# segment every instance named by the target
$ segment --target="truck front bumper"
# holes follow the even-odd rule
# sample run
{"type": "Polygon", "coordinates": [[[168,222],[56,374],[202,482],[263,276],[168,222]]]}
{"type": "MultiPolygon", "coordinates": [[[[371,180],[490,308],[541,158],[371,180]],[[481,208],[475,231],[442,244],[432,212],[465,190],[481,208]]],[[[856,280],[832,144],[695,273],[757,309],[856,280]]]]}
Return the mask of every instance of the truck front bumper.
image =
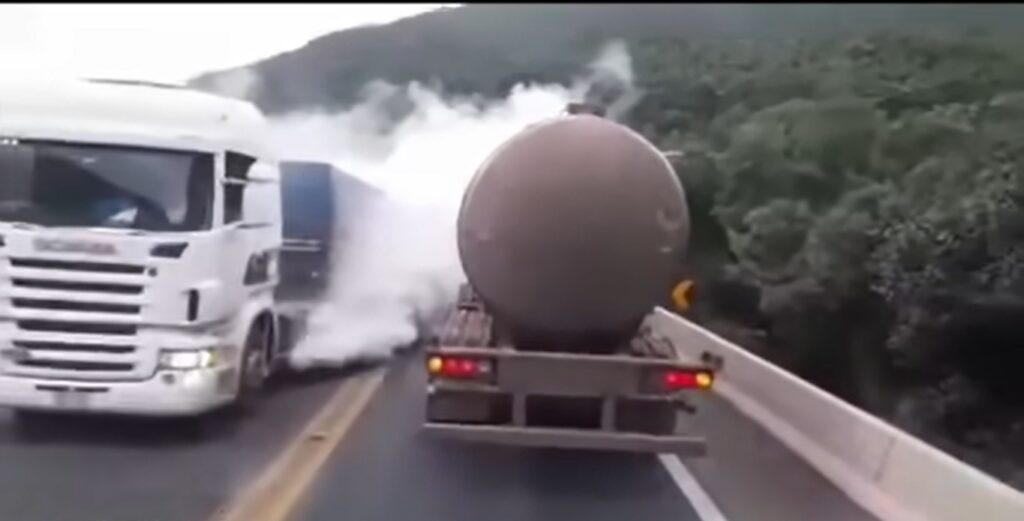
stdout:
{"type": "Polygon", "coordinates": [[[146,416],[193,416],[216,408],[230,402],[233,396],[234,376],[232,370],[220,368],[185,371],[160,371],[152,378],[141,381],[119,382],[94,382],[44,379],[0,375],[0,406],[42,411],[76,413],[119,414],[146,416]]]}
{"type": "Polygon", "coordinates": [[[463,441],[492,443],[528,447],[546,447],[550,448],[604,450],[639,452],[673,453],[686,457],[702,457],[707,454],[706,441],[699,437],[674,435],[656,435],[559,428],[548,428],[478,425],[461,425],[432,422],[426,422],[423,430],[435,436],[463,441]]]}

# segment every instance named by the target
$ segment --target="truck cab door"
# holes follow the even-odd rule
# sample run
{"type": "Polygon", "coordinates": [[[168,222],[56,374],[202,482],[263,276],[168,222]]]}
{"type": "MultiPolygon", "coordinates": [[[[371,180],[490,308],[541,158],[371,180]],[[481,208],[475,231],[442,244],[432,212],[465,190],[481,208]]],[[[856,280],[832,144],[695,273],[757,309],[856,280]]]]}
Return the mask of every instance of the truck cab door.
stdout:
{"type": "Polygon", "coordinates": [[[277,283],[276,259],[281,245],[280,190],[275,166],[240,154],[228,153],[226,174],[223,180],[224,188],[225,249],[224,253],[225,279],[244,293],[260,290],[277,283]]]}

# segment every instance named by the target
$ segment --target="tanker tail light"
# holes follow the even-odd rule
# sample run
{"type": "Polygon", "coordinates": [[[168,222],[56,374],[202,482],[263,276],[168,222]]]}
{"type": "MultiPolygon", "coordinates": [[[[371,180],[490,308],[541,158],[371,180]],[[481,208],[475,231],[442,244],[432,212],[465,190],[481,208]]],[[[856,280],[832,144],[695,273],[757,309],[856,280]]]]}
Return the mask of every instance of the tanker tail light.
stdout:
{"type": "Polygon", "coordinates": [[[673,391],[693,389],[702,390],[708,390],[713,386],[714,380],[714,374],[709,371],[691,371],[671,370],[663,374],[662,380],[663,388],[667,391],[673,391]]]}
{"type": "Polygon", "coordinates": [[[473,380],[489,379],[494,374],[494,365],[492,361],[479,358],[462,357],[430,356],[427,361],[427,370],[430,375],[438,377],[473,380]]]}

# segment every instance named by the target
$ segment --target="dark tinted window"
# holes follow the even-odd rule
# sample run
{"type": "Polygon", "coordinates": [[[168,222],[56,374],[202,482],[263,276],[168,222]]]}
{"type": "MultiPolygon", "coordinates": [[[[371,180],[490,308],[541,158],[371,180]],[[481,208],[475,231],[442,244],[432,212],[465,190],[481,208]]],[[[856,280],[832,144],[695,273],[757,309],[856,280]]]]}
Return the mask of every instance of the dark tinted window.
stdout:
{"type": "Polygon", "coordinates": [[[0,220],[32,223],[47,226],[70,226],[128,228],[155,231],[176,231],[204,229],[210,227],[213,190],[213,156],[209,154],[150,149],[64,143],[4,141],[0,146],[0,220]]]}

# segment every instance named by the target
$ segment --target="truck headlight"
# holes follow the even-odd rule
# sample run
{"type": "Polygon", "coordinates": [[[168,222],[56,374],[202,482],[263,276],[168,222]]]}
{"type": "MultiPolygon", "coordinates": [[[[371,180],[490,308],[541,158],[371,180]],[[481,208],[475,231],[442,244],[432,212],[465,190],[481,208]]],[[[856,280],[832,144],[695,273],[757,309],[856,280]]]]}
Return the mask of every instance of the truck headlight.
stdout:
{"type": "Polygon", "coordinates": [[[215,349],[200,349],[198,350],[161,350],[159,358],[159,364],[161,368],[166,369],[184,370],[193,369],[209,368],[217,366],[222,360],[220,352],[215,349]]]}

